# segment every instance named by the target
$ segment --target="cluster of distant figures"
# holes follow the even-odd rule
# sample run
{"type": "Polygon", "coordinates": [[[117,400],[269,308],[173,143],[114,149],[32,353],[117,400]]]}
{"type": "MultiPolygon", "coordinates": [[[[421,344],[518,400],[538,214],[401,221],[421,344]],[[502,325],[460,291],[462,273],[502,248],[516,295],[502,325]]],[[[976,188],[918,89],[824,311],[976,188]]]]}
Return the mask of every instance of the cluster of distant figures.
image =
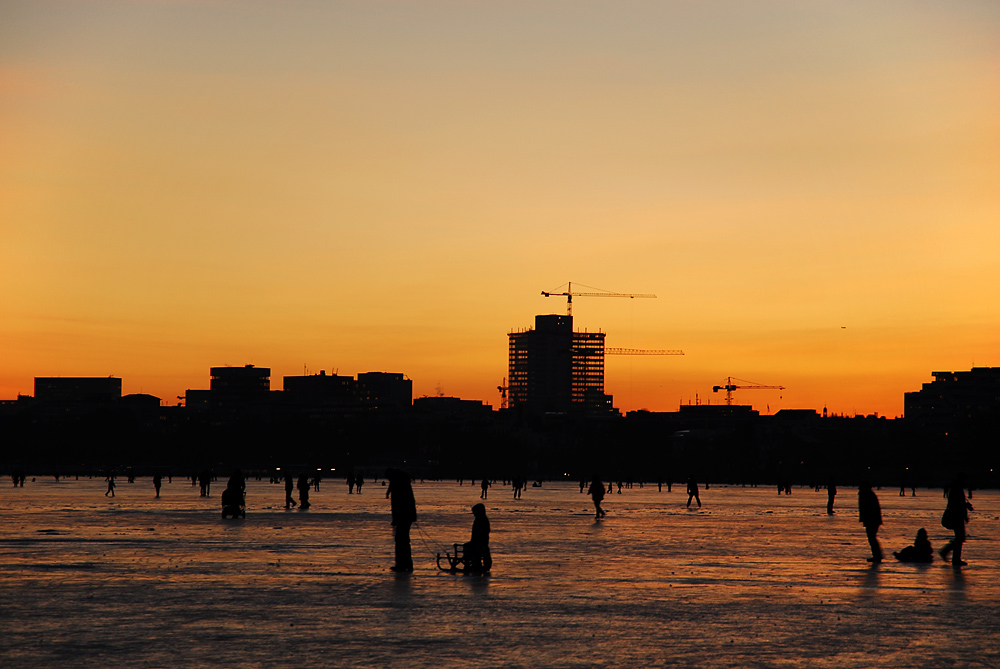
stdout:
{"type": "MultiPolygon", "coordinates": [[[[410,528],[418,519],[410,475],[402,470],[391,468],[386,471],[386,498],[390,499],[391,519],[394,534],[395,560],[392,570],[398,572],[413,572],[413,564],[410,543],[410,528]]],[[[941,558],[947,560],[950,554],[953,568],[958,569],[967,564],[962,558],[962,548],[966,538],[966,525],[973,507],[966,496],[967,480],[965,474],[958,474],[944,492],[947,502],[941,521],[943,527],[954,532],[954,538],[938,551],[941,558]]],[[[487,573],[492,565],[489,543],[490,526],[484,504],[478,503],[472,507],[474,518],[471,541],[456,545],[456,554],[447,553],[451,572],[460,566],[465,573],[487,573]]],[[[864,526],[872,554],[868,562],[879,563],[885,558],[876,534],[883,521],[879,500],[869,481],[863,480],[858,487],[859,522],[864,526]]],[[[291,473],[270,477],[273,484],[284,482],[286,508],[309,509],[309,490],[319,491],[321,477],[317,471],[311,478],[306,472],[299,475],[297,483],[291,473]],[[292,496],[297,488],[298,502],[292,496]]],[[[221,498],[223,518],[246,518],[246,481],[238,468],[229,479],[221,498]]],[[[919,528],[913,544],[893,553],[894,557],[901,562],[929,563],[933,561],[933,550],[925,528],[919,528]]],[[[590,480],[580,480],[580,493],[586,491],[593,500],[596,521],[607,516],[601,502],[615,489],[613,483],[604,484],[596,473],[590,480]]],[[[190,477],[192,485],[200,485],[201,497],[209,497],[214,473],[207,469],[190,477]]],[[[687,481],[687,508],[694,502],[701,507],[699,487],[693,475],[687,481]]],[[[346,479],[349,494],[361,494],[365,481],[362,475],[351,472],[346,479]]],[[[832,481],[828,485],[827,514],[833,515],[837,487],[832,481]]],[[[511,480],[514,499],[519,499],[527,484],[525,478],[515,478],[511,480]]],[[[115,497],[116,473],[110,472],[105,479],[108,484],[105,496],[115,497]]],[[[15,487],[23,487],[26,479],[25,472],[15,471],[10,475],[15,487]]],[[[480,499],[486,499],[494,481],[482,478],[480,499]]],[[[162,476],[154,473],[153,480],[156,496],[160,497],[162,476]]],[[[778,482],[778,494],[791,494],[791,483],[778,482]]],[[[617,493],[632,486],[632,482],[617,481],[617,493]]],[[[905,497],[905,486],[900,486],[900,495],[905,497]]],[[[136,478],[130,473],[128,479],[131,484],[136,478]]],[[[663,485],[662,481],[657,484],[661,492],[663,485]]],[[[542,486],[539,480],[532,487],[542,486]]],[[[968,498],[973,491],[968,487],[968,498]]],[[[672,485],[667,482],[668,493],[672,485]]]]}
{"type": "MultiPolygon", "coordinates": [[[[607,494],[611,494],[614,486],[610,481],[605,492],[604,485],[599,476],[595,474],[587,488],[587,481],[583,480],[580,483],[580,493],[586,488],[588,493],[591,497],[595,506],[595,519],[599,520],[607,515],[600,504],[607,494]]],[[[691,507],[692,501],[696,501],[698,508],[702,506],[697,482],[694,476],[690,476],[687,483],[687,489],[688,499],[686,505],[687,509],[691,507]]],[[[623,482],[618,481],[618,494],[622,493],[623,482]]],[[[658,491],[662,491],[662,482],[658,482],[658,491]]],[[[672,484],[668,482],[668,492],[671,492],[672,484]]],[[[631,488],[631,482],[624,484],[631,488]]]]}

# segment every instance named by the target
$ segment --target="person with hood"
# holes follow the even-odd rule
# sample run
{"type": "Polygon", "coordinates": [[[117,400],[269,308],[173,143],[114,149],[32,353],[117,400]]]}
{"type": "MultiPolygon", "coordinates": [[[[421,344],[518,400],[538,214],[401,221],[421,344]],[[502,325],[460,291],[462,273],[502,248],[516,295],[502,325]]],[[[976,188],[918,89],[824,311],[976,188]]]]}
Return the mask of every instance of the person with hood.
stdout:
{"type": "Polygon", "coordinates": [[[896,559],[901,562],[906,562],[929,563],[933,561],[933,551],[925,528],[920,528],[917,533],[916,537],[912,546],[908,546],[897,552],[893,552],[896,559]]]}
{"type": "Polygon", "coordinates": [[[467,573],[481,573],[491,571],[492,561],[489,544],[490,525],[485,506],[481,503],[477,503],[472,508],[474,519],[470,541],[464,544],[465,566],[463,570],[467,573]]]}
{"type": "Polygon", "coordinates": [[[388,483],[386,498],[390,498],[391,518],[391,523],[394,529],[395,563],[390,569],[396,572],[413,572],[413,565],[409,533],[410,527],[417,519],[417,515],[410,475],[406,472],[398,469],[390,468],[385,472],[388,483]]]}
{"type": "Polygon", "coordinates": [[[869,481],[865,480],[859,484],[858,500],[859,510],[859,522],[863,523],[873,556],[868,558],[868,562],[879,563],[883,558],[883,553],[877,538],[877,531],[882,522],[882,518],[879,501],[869,481]]]}

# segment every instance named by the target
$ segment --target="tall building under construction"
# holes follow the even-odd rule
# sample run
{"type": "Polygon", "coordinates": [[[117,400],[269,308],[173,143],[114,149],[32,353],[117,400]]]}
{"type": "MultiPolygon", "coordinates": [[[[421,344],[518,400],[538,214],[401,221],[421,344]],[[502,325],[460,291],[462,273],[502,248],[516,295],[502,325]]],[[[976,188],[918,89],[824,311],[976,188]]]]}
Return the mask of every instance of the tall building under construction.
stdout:
{"type": "Polygon", "coordinates": [[[537,315],[533,329],[509,333],[509,370],[508,395],[510,408],[542,413],[576,413],[599,414],[613,413],[612,398],[604,393],[605,332],[573,332],[572,315],[537,315]]]}

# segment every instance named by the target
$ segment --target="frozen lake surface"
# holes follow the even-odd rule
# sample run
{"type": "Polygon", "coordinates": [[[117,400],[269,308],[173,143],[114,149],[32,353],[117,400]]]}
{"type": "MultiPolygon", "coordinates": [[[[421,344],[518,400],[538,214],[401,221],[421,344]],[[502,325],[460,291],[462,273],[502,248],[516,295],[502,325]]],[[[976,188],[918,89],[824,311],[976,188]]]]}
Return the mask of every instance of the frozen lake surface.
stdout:
{"type": "MultiPolygon", "coordinates": [[[[857,517],[856,488],[841,488],[834,517],[825,513],[826,493],[796,487],[791,496],[778,496],[773,488],[712,487],[701,492],[703,508],[687,510],[682,486],[658,493],[655,484],[606,497],[607,518],[596,523],[590,499],[573,483],[547,483],[514,500],[508,487],[495,486],[486,501],[492,528],[493,573],[470,578],[436,571],[433,554],[468,537],[479,488],[450,482],[414,483],[419,519],[411,534],[416,571],[399,577],[390,571],[393,547],[384,487],[368,483],[362,495],[349,495],[343,481],[324,480],[308,511],[284,510],[284,486],[249,480],[247,519],[222,521],[218,504],[224,480],[213,485],[210,499],[178,477],[155,500],[151,480],[119,481],[117,498],[104,498],[105,482],[96,479],[28,481],[25,487],[0,486],[0,667],[590,667],[617,666],[778,667],[1000,667],[1000,494],[976,491],[965,556],[970,565],[957,574],[938,558],[932,565],[865,562],[870,550],[857,517]]],[[[926,527],[936,550],[951,534],[939,524],[945,501],[940,490],[918,489],[916,497],[898,497],[898,488],[877,490],[886,520],[879,536],[888,555],[911,543],[918,527],[926,527]]]]}

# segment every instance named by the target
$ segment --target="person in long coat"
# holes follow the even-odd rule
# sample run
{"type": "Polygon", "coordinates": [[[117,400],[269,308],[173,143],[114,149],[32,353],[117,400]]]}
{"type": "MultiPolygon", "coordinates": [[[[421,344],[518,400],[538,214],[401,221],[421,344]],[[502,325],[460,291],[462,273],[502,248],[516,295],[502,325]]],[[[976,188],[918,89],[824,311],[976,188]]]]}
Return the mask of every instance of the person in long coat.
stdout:
{"type": "Polygon", "coordinates": [[[300,475],[297,485],[297,488],[299,492],[299,508],[303,510],[310,508],[309,495],[311,483],[307,474],[304,473],[300,475]]]}
{"type": "Polygon", "coordinates": [[[411,524],[416,522],[417,515],[410,475],[405,471],[390,468],[385,472],[389,483],[385,497],[390,499],[392,525],[394,529],[395,563],[390,569],[397,572],[413,572],[413,564],[409,534],[411,524]]]}
{"type": "Polygon", "coordinates": [[[859,522],[863,523],[873,556],[867,560],[874,563],[882,562],[883,553],[877,538],[878,529],[882,523],[882,516],[879,501],[869,481],[862,481],[859,486],[858,498],[859,512],[859,522]]]}
{"type": "Polygon", "coordinates": [[[969,519],[968,511],[973,509],[972,505],[967,501],[965,493],[966,480],[964,474],[959,474],[948,488],[948,499],[942,522],[943,526],[954,531],[954,538],[940,550],[940,554],[943,559],[947,559],[948,553],[952,554],[952,567],[957,569],[968,564],[961,559],[962,553],[962,546],[966,537],[966,530],[965,526],[969,519]]]}

